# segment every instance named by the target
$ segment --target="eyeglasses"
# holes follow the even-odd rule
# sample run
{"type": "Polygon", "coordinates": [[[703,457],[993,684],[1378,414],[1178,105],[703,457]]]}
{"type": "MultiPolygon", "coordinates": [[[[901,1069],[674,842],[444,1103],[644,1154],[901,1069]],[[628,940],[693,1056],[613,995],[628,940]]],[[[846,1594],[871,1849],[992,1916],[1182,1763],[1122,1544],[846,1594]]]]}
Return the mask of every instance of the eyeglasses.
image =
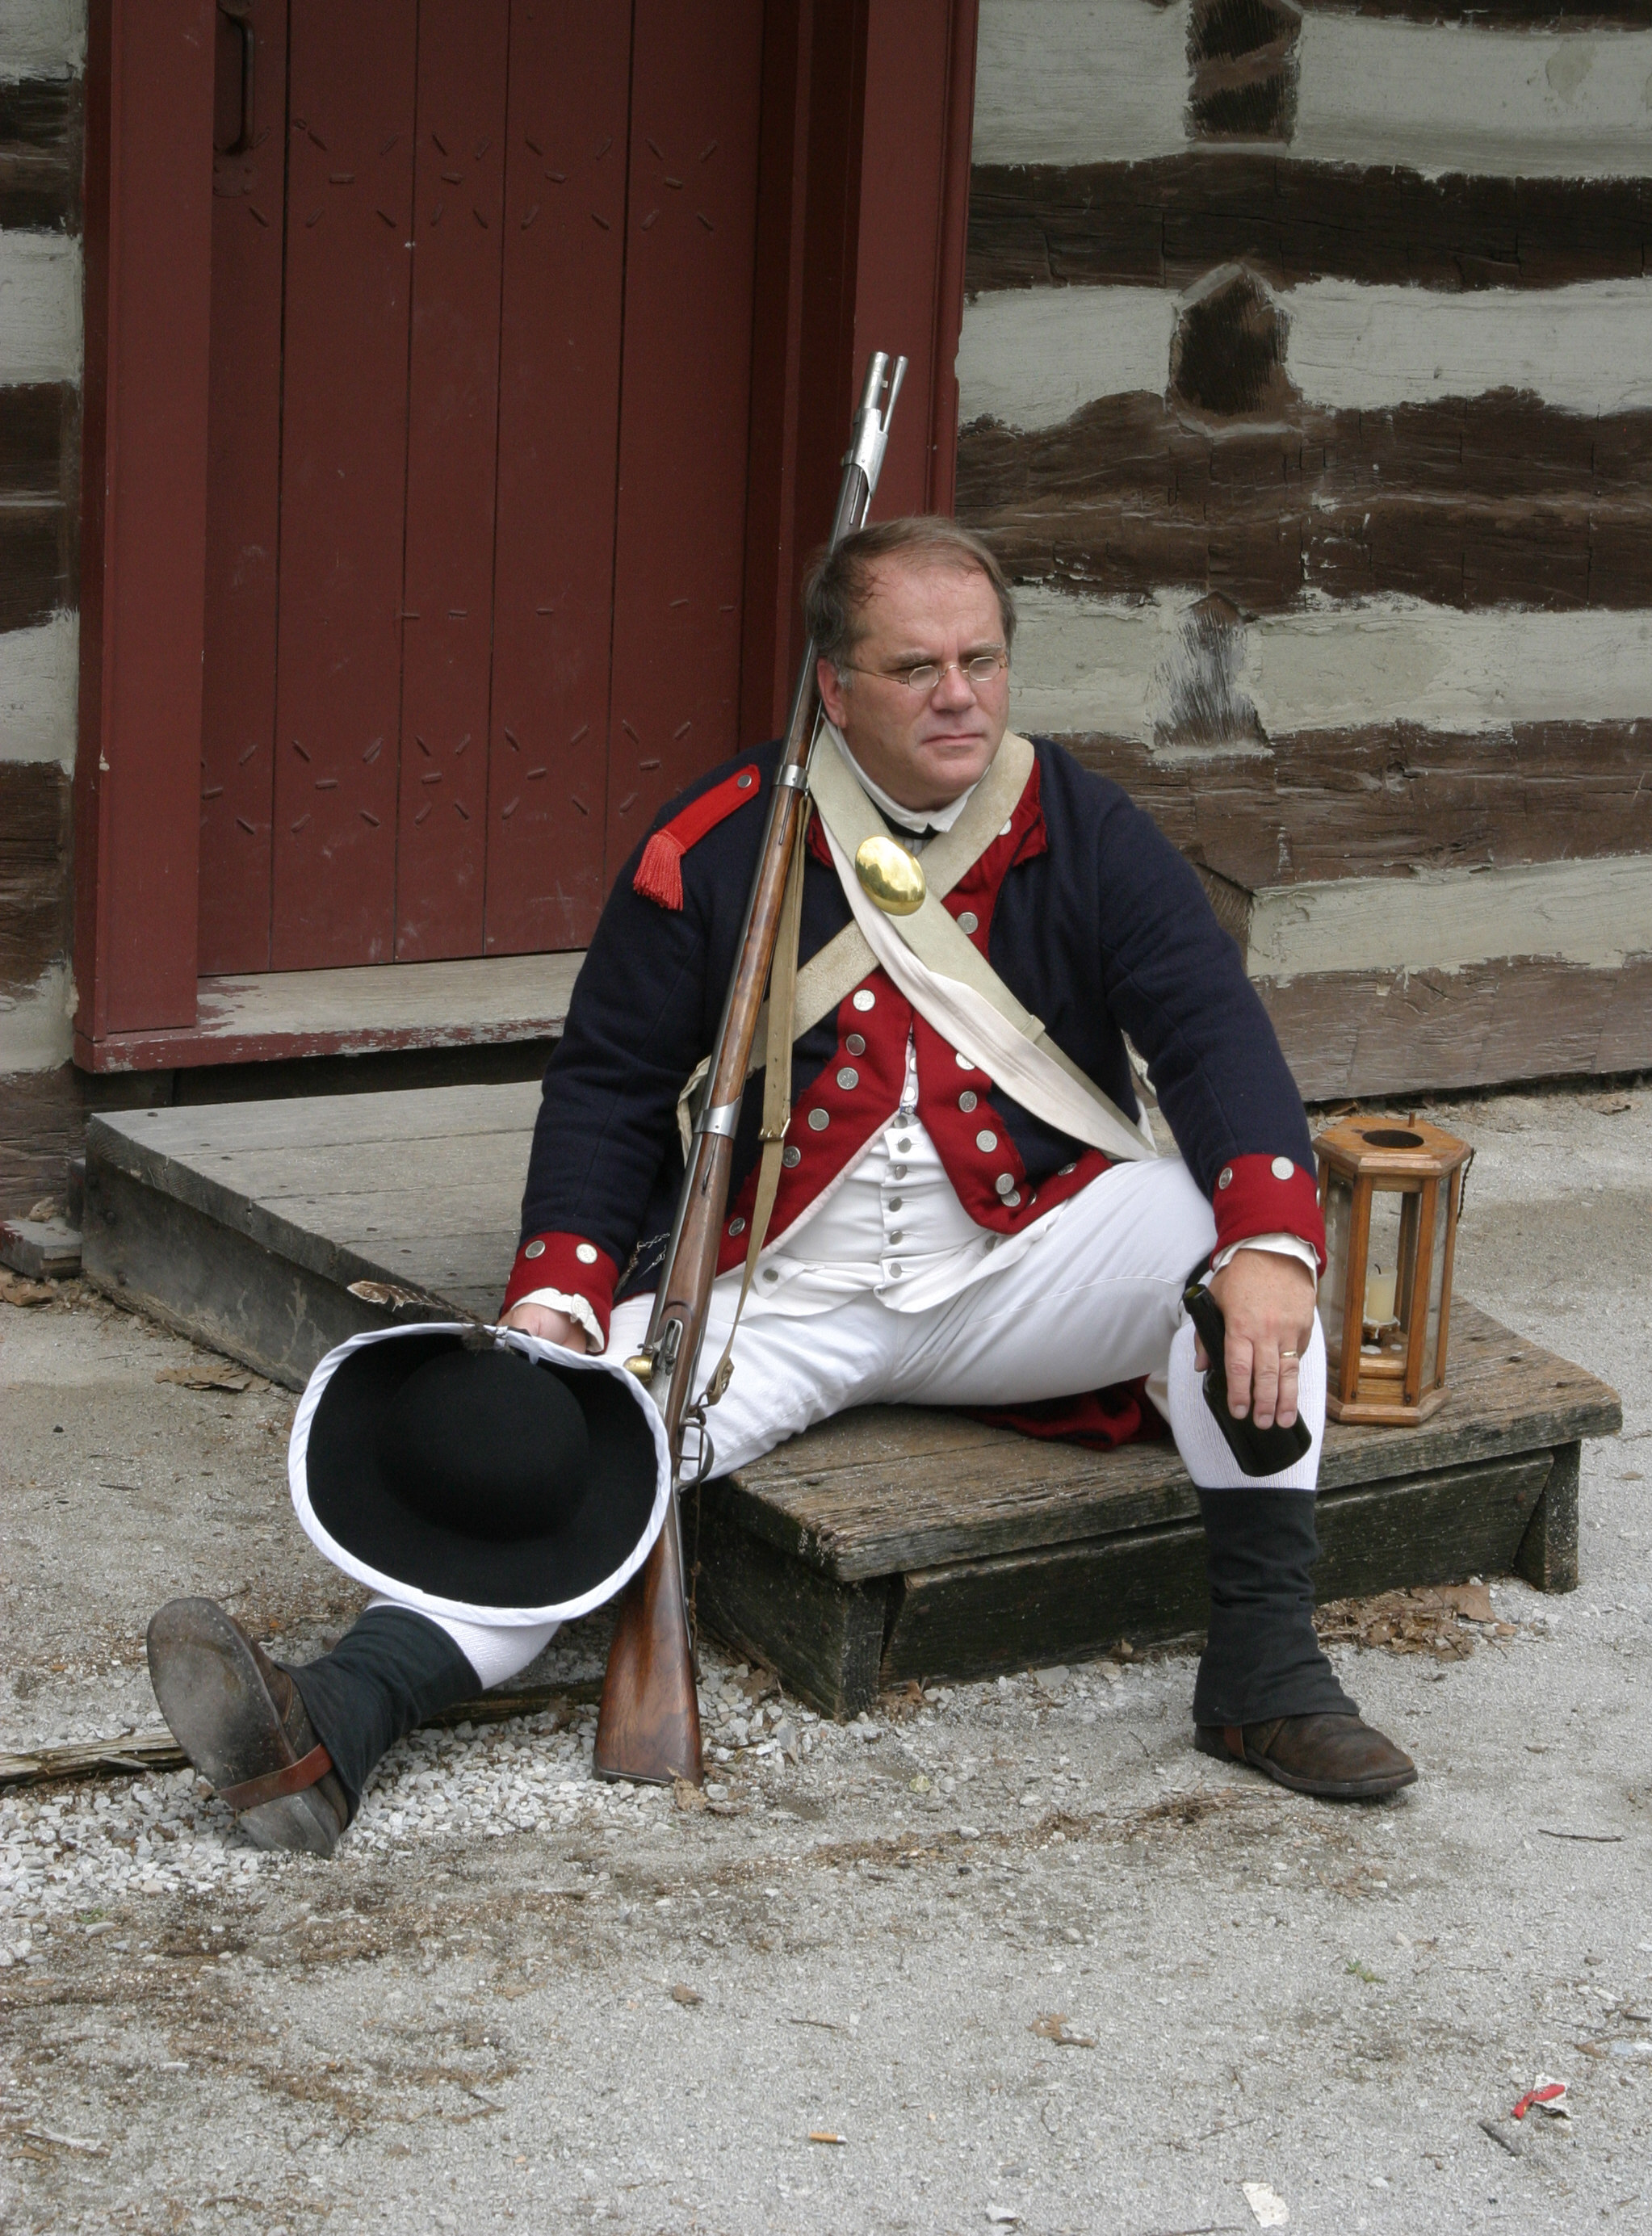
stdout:
{"type": "Polygon", "coordinates": [[[1009,653],[999,650],[974,655],[966,661],[948,662],[944,666],[931,662],[895,670],[872,669],[845,662],[840,665],[855,672],[899,683],[910,690],[928,695],[956,668],[976,690],[985,687],[1009,665],[1009,653]]]}

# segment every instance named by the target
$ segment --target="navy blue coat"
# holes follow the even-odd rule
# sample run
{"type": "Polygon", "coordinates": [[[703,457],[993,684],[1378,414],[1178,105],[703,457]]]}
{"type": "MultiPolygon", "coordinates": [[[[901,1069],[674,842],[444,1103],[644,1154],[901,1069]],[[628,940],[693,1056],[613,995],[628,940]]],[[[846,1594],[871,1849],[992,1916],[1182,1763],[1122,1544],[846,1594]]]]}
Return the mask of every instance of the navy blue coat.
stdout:
{"type": "MultiPolygon", "coordinates": [[[[1214,1202],[1220,1244],[1281,1229],[1323,1246],[1307,1123],[1295,1085],[1234,941],[1217,924],[1195,872],[1124,792],[1048,740],[1035,740],[1036,764],[1011,832],[946,899],[954,915],[971,909],[992,967],[1070,1056],[1128,1113],[1137,1108],[1123,1033],[1146,1058],[1162,1111],[1193,1178],[1214,1202]]],[[[654,1287],[683,1173],[675,1110],[686,1079],[710,1049],[731,976],[780,748],[773,743],[713,771],[663,810],[655,828],[743,766],[760,779],[681,860],[683,906],[668,909],[633,887],[641,846],[615,882],[576,984],[564,1035],[547,1069],[523,1204],[522,1241],[504,1305],[539,1286],[576,1291],[589,1299],[604,1328],[615,1299],[654,1287]]],[[[777,1238],[895,1108],[912,1012],[883,971],[862,981],[874,1005],[846,1003],[797,1041],[793,1066],[794,1168],[787,1173],[772,1232],[777,1238]],[[852,1056],[847,1076],[860,1082],[846,1101],[837,1085],[850,1036],[871,1046],[852,1056]]],[[[979,1120],[950,1126],[919,1105],[965,1206],[981,1224],[1009,1231],[1085,1183],[1106,1162],[982,1081],[983,1095],[1007,1141],[984,1159],[976,1152],[979,1120]],[[1014,1203],[1007,1208],[998,1171],[1006,1161],[1014,1203]]],[[[851,920],[848,903],[816,833],[806,869],[800,957],[806,961],[851,920]]],[[[736,1136],[731,1210],[752,1190],[761,1100],[760,1074],[749,1083],[736,1136]]],[[[726,1262],[744,1255],[738,1233],[727,1238],[726,1262]]]]}

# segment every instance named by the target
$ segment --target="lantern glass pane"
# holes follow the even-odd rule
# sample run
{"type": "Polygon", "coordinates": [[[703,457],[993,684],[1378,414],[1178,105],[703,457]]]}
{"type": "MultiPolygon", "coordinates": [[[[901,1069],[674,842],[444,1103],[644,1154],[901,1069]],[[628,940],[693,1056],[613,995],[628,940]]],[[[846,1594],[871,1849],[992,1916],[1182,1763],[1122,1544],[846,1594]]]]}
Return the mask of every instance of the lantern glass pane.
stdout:
{"type": "Polygon", "coordinates": [[[1399,1193],[1377,1186],[1372,1196],[1364,1312],[1366,1343],[1383,1340],[1397,1325],[1403,1326],[1410,1319],[1403,1280],[1405,1264],[1403,1208],[1407,1200],[1399,1193]]]}
{"type": "Polygon", "coordinates": [[[1342,1357],[1345,1307],[1348,1275],[1348,1252],[1353,1200],[1352,1182],[1334,1170],[1328,1174],[1325,1205],[1326,1265],[1320,1288],[1320,1310],[1329,1366],[1333,1376],[1342,1357]]]}
{"type": "Polygon", "coordinates": [[[1438,1184],[1429,1274],[1427,1326],[1423,1353],[1425,1388],[1439,1383],[1438,1346],[1444,1295],[1448,1204],[1457,1183],[1457,1175],[1451,1173],[1438,1184]]]}

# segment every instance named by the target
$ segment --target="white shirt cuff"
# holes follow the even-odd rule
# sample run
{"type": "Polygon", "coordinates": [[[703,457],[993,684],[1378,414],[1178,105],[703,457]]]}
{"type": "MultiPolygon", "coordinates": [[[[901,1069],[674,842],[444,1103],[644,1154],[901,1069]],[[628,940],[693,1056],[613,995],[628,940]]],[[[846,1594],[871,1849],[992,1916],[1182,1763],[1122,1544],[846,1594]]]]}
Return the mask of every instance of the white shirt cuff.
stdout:
{"type": "Polygon", "coordinates": [[[1211,1272],[1213,1275],[1221,1273],[1241,1251],[1250,1249],[1260,1250],[1295,1259],[1307,1268],[1317,1285],[1319,1278],[1318,1257],[1312,1246],[1300,1237],[1285,1233],[1274,1233],[1247,1237],[1220,1251],[1212,1260],[1211,1272]]]}
{"type": "Polygon", "coordinates": [[[600,1354],[605,1347],[605,1340],[593,1307],[583,1297],[548,1288],[533,1291],[517,1299],[516,1305],[529,1304],[562,1312],[573,1319],[587,1333],[589,1351],[600,1354]]]}

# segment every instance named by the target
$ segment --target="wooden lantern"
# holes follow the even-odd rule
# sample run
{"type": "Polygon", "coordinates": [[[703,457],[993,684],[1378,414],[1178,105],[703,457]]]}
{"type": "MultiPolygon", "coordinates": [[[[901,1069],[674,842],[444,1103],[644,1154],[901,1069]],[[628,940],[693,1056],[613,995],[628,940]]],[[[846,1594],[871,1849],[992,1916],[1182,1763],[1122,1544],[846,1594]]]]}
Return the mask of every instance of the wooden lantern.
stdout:
{"type": "Polygon", "coordinates": [[[1414,1424],[1425,1419],[1444,1403],[1451,1290],[1457,1226],[1471,1149],[1468,1144],[1425,1122],[1354,1116],[1328,1129],[1316,1140],[1320,1201],[1326,1228],[1326,1268],[1320,1288],[1320,1309],[1327,1353],[1327,1411],[1333,1418],[1358,1423],[1414,1424]]]}

